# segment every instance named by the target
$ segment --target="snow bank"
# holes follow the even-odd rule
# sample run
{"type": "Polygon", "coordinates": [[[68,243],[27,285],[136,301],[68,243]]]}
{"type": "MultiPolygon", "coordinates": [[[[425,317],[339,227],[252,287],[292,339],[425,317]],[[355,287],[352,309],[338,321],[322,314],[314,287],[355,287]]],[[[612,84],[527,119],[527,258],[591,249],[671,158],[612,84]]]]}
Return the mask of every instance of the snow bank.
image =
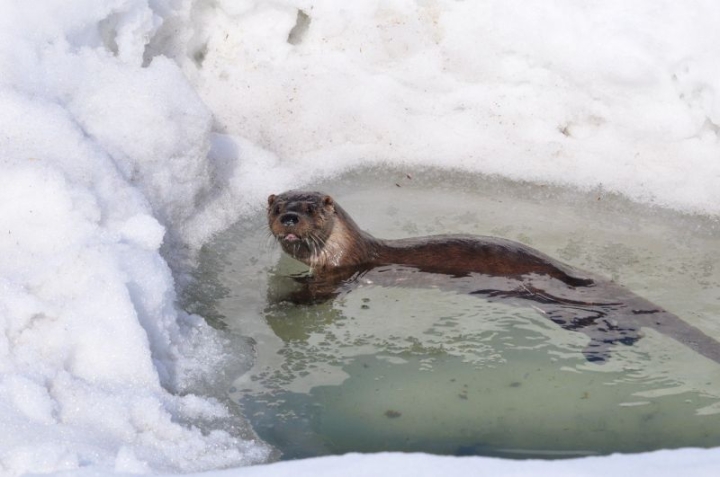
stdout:
{"type": "MultiPolygon", "coordinates": [[[[578,3],[570,0],[459,2],[449,0],[338,2],[303,0],[147,0],[4,2],[0,22],[0,378],[0,471],[5,475],[84,468],[91,472],[184,472],[243,465],[265,460],[268,449],[233,429],[244,428],[218,400],[193,394],[197,381],[223,365],[222,340],[197,318],[177,310],[175,280],[182,278],[183,260],[213,234],[244,214],[259,210],[266,195],[360,166],[388,164],[409,168],[433,166],[585,188],[603,187],[643,201],[694,212],[720,214],[720,62],[720,6],[712,0],[578,3]]],[[[404,456],[350,457],[285,464],[233,473],[309,473],[368,468],[380,474],[447,468],[463,473],[489,464],[511,475],[516,469],[583,473],[584,463],[527,463],[404,456]]],[[[711,468],[718,452],[688,452],[592,460],[611,469],[617,462],[642,468],[668,468],[666,458],[688,463],[698,456],[700,474],[711,468]]]]}
{"type": "Polygon", "coordinates": [[[145,40],[160,22],[144,2],[45,2],[41,8],[15,2],[4,2],[0,38],[0,225],[0,330],[0,468],[5,476],[28,471],[46,472],[92,465],[123,471],[159,470],[188,471],[255,462],[267,456],[264,448],[220,429],[207,435],[189,423],[231,420],[227,409],[219,403],[188,394],[180,398],[167,390],[182,392],[191,385],[199,353],[216,353],[220,345],[201,320],[176,310],[173,276],[160,251],[194,211],[197,197],[212,185],[207,162],[211,115],[174,64],[162,57],[141,68],[145,40]]]}
{"type": "MultiPolygon", "coordinates": [[[[195,27],[193,41],[165,46],[176,58],[214,114],[218,131],[248,139],[282,158],[282,170],[296,171],[295,176],[310,179],[361,164],[394,163],[411,168],[424,165],[448,167],[520,179],[618,191],[637,200],[695,212],[718,213],[720,201],[718,148],[720,65],[718,61],[720,6],[711,0],[680,4],[668,1],[546,2],[501,1],[479,2],[393,0],[356,2],[340,6],[331,1],[226,2],[198,3],[197,11],[204,21],[195,27]]],[[[285,174],[278,174],[278,189],[285,185],[285,174]]]]}

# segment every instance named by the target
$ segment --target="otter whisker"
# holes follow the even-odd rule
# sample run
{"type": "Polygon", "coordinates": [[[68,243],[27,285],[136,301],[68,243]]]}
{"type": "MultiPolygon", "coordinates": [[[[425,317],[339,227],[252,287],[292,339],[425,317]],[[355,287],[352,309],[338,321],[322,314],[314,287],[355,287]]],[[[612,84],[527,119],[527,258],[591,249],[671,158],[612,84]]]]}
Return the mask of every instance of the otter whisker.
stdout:
{"type": "Polygon", "coordinates": [[[310,262],[310,267],[314,269],[314,261],[316,253],[315,249],[315,245],[313,241],[311,236],[310,236],[303,238],[303,242],[307,248],[309,252],[309,255],[308,259],[310,262]]]}
{"type": "Polygon", "coordinates": [[[271,256],[275,252],[279,246],[279,244],[276,237],[271,232],[267,234],[266,238],[262,247],[262,253],[267,257],[271,256]]]}
{"type": "Polygon", "coordinates": [[[311,253],[310,260],[314,269],[320,263],[322,252],[324,248],[324,242],[320,236],[313,232],[308,235],[308,242],[311,253]]]}
{"type": "Polygon", "coordinates": [[[266,252],[268,252],[276,249],[279,245],[276,237],[271,233],[266,237],[265,243],[265,247],[266,252]]]}

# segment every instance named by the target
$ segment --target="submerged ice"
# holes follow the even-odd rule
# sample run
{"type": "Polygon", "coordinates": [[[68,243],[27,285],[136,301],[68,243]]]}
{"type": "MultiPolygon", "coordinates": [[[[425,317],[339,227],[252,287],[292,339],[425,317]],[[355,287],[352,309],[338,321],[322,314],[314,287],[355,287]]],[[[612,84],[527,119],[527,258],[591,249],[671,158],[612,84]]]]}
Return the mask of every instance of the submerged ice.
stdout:
{"type": "Polygon", "coordinates": [[[0,287],[0,470],[11,475],[88,467],[121,472],[179,472],[236,466],[263,461],[269,452],[221,400],[206,394],[207,380],[228,359],[251,359],[226,353],[222,334],[209,328],[201,317],[180,311],[175,300],[197,249],[216,232],[260,208],[267,195],[358,167],[387,163],[408,169],[429,166],[622,193],[635,200],[716,216],[720,210],[718,63],[720,8],[713,2],[610,1],[592,5],[560,0],[533,6],[521,1],[457,2],[448,0],[338,3],[326,1],[138,0],[25,2],[1,1],[0,30],[0,287]]]}

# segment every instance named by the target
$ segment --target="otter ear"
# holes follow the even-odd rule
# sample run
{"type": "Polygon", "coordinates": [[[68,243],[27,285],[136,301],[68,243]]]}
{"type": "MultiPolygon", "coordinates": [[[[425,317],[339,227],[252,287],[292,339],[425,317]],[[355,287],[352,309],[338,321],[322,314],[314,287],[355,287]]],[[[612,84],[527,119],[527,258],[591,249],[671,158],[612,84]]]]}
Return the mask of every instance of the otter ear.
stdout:
{"type": "Polygon", "coordinates": [[[334,210],[334,202],[331,196],[326,195],[323,199],[323,206],[334,210]]]}
{"type": "Polygon", "coordinates": [[[268,205],[271,206],[275,202],[276,196],[277,195],[271,194],[268,198],[268,205]]]}

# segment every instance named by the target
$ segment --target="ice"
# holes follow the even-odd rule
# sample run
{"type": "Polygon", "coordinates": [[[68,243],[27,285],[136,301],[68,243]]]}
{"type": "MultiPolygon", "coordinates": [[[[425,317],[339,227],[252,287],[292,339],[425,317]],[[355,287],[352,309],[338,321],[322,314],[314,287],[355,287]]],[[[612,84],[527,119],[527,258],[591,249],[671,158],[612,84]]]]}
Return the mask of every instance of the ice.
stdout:
{"type": "MultiPolygon", "coordinates": [[[[0,3],[0,363],[0,473],[11,476],[78,469],[79,474],[192,472],[264,462],[269,450],[247,433],[222,401],[197,393],[209,376],[224,366],[223,336],[177,306],[175,298],[193,254],[214,233],[262,207],[266,196],[360,167],[388,164],[411,170],[431,166],[588,189],[601,187],[643,202],[716,216],[720,211],[719,5],[711,1],[571,2],[411,0],[344,2],[297,0],[147,0],[12,2],[0,3]]],[[[656,464],[697,462],[694,475],[709,475],[719,452],[679,452],[592,460],[592,464],[513,462],[409,456],[353,456],[284,464],[251,470],[268,475],[333,472],[357,465],[373,474],[435,471],[469,473],[492,463],[495,474],[584,472],[588,465],[611,470],[617,462],[671,476],[674,467],[656,464]]]]}

